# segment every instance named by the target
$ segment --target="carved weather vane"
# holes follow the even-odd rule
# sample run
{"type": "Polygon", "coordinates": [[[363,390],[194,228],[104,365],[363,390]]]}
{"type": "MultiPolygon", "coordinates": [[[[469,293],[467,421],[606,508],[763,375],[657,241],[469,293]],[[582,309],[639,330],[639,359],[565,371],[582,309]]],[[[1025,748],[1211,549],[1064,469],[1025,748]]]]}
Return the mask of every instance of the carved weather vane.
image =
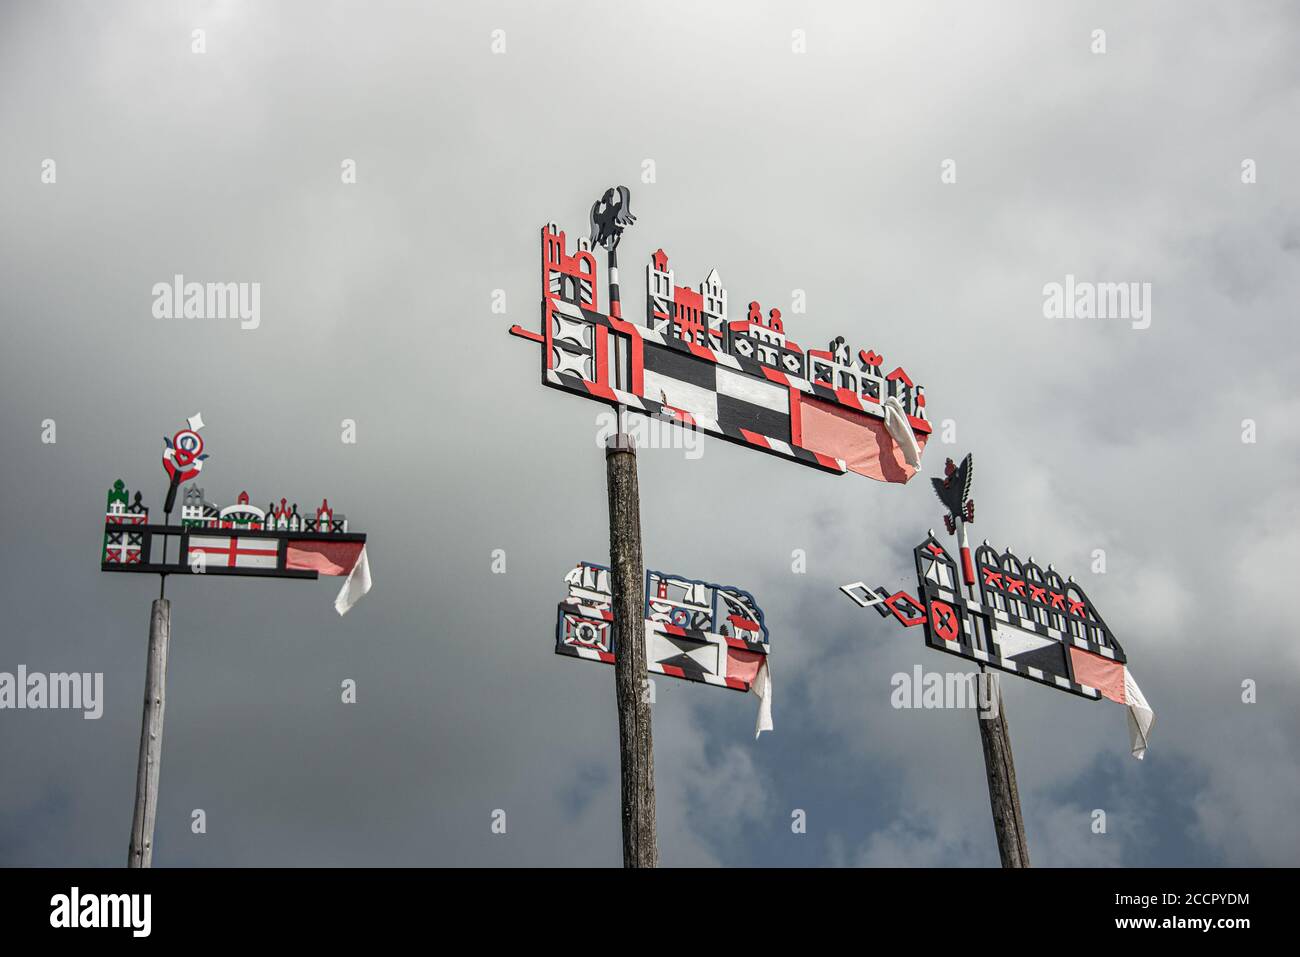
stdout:
{"type": "Polygon", "coordinates": [[[365,534],[349,530],[347,519],[325,501],[303,514],[284,497],[264,509],[252,503],[247,493],[242,491],[235,502],[222,508],[207,501],[202,488],[192,485],[184,490],[180,523],[170,522],[179,488],[198,477],[209,457],[200,430],[205,426],[200,415],[189,417],[187,426],[164,440],[162,463],[169,480],[162,524],[152,524],[139,490],[131,497],[123,480],[116,481],[107,496],[100,570],[143,574],[239,576],[315,579],[322,574],[347,577],[335,603],[340,614],[346,613],[371,587],[365,534]],[[170,544],[177,541],[176,558],[169,558],[170,544]]]}
{"type": "Polygon", "coordinates": [[[1143,757],[1155,717],[1127,666],[1127,656],[1112,631],[1078,583],[1072,577],[1063,579],[1051,564],[1042,567],[1031,558],[1022,560],[1008,548],[999,553],[986,539],[972,554],[965,527],[973,521],[974,507],[970,494],[973,474],[972,456],[967,455],[958,466],[948,459],[944,478],[931,480],[947,511],[944,517],[950,534],[959,535],[959,564],[932,532],[913,549],[919,598],[904,590],[872,589],[860,581],[840,588],[856,604],[893,618],[904,627],[923,626],[926,646],[1095,701],[1104,696],[1127,706],[1132,754],[1143,757]]]}
{"type": "Polygon", "coordinates": [[[606,189],[590,210],[590,232],[569,249],[566,233],[552,223],[542,229],[542,328],[538,333],[513,325],[510,332],[543,346],[542,382],[547,386],[668,421],[832,473],[853,472],[887,482],[904,483],[915,474],[931,431],[923,388],[899,365],[888,371],[881,354],[869,349],[854,352],[840,336],[825,350],[803,349],[788,336],[779,308],[764,309],[754,300],[737,315],[716,268],[696,288],[679,284],[664,249],[656,249],[647,265],[644,320],[623,318],[617,256],[624,229],[636,221],[625,185],[606,189]],[[602,297],[595,249],[606,250],[608,293],[602,297]]]}
{"type": "MultiPolygon", "coordinates": [[[[772,729],[772,695],[769,662],[770,641],[762,610],[752,595],[743,589],[647,570],[645,575],[644,606],[647,672],[755,694],[760,702],[755,734],[772,729]]],[[[557,606],[556,654],[613,665],[619,650],[608,567],[583,561],[567,574],[568,596],[557,606]]]]}

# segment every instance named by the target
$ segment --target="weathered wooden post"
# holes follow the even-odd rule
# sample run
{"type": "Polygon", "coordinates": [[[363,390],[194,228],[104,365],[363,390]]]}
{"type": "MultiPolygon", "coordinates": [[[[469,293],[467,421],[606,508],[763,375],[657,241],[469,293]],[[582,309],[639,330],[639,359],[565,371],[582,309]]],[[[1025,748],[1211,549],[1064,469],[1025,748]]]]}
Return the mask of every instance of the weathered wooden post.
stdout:
{"type": "Polygon", "coordinates": [[[141,734],[138,761],[136,791],[128,860],[128,868],[151,868],[157,804],[165,704],[166,673],[170,635],[170,600],[160,597],[152,602],[141,734]]]}
{"type": "Polygon", "coordinates": [[[618,633],[615,673],[620,742],[622,836],[624,867],[658,867],[651,708],[648,690],[644,620],[644,576],[635,442],[626,434],[621,432],[607,439],[606,454],[610,539],[610,560],[613,614],[618,633]]]}
{"type": "MultiPolygon", "coordinates": [[[[976,710],[985,764],[991,809],[1002,868],[1017,868],[1030,866],[1013,758],[999,680],[981,664],[977,679],[986,685],[978,697],[980,703],[976,710]]],[[[973,517],[973,502],[968,511],[970,474],[960,486],[964,501],[953,500],[957,507],[950,512],[948,517],[955,526],[958,537],[963,582],[969,600],[978,604],[979,598],[974,565],[968,539],[967,516],[973,517]]],[[[973,466],[969,458],[962,466],[973,474],[973,466]]]]}
{"type": "Polygon", "coordinates": [[[988,698],[993,708],[986,710],[982,700],[977,712],[987,777],[991,808],[1002,867],[1007,868],[1029,867],[1030,863],[1006,718],[997,675],[982,667],[977,678],[987,683],[988,698]]]}
{"type": "MultiPolygon", "coordinates": [[[[606,440],[606,463],[609,515],[612,607],[618,636],[615,670],[620,746],[622,835],[624,867],[656,867],[658,863],[653,766],[652,722],[647,679],[644,619],[644,577],[635,443],[623,430],[625,417],[621,402],[617,407],[617,433],[606,440]]],[[[634,223],[627,187],[608,188],[591,209],[592,244],[606,250],[610,317],[615,320],[622,318],[616,252],[625,227],[634,223]]],[[[625,358],[616,337],[613,357],[615,388],[624,389],[623,368],[625,358]]]]}

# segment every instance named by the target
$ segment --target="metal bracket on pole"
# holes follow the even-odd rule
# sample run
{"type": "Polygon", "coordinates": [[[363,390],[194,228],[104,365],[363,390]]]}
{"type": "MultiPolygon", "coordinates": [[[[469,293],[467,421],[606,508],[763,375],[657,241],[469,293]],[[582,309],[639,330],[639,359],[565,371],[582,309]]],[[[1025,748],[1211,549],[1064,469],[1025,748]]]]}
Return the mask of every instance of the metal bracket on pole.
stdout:
{"type": "Polygon", "coordinates": [[[636,445],[631,436],[623,432],[619,432],[606,438],[605,446],[607,455],[617,452],[626,452],[636,455],[636,445]]]}

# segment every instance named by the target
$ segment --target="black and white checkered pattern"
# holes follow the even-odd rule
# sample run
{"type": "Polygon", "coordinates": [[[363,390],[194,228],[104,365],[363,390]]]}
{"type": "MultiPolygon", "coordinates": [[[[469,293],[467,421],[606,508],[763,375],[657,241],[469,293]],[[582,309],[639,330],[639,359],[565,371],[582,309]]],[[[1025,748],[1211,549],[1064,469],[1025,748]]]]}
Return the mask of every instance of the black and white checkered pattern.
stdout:
{"type": "Polygon", "coordinates": [[[544,370],[545,384],[620,405],[650,415],[657,415],[734,442],[763,450],[827,471],[843,473],[848,470],[843,460],[803,448],[791,441],[791,388],[818,393],[812,385],[794,377],[771,378],[758,363],[697,346],[694,351],[684,342],[632,323],[619,323],[619,328],[641,340],[643,354],[641,394],[623,389],[597,390],[595,385],[597,357],[593,326],[613,327],[607,316],[565,301],[548,298],[543,305],[553,333],[553,368],[544,370]]]}

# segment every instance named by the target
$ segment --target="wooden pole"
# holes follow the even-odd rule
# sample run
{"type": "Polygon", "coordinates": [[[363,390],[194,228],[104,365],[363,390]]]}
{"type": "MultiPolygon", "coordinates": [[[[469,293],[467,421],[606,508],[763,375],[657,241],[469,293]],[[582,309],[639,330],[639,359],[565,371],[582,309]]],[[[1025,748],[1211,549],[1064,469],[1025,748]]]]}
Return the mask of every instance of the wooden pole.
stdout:
{"type": "MultiPolygon", "coordinates": [[[[1002,867],[1007,868],[1021,868],[1030,866],[1011,748],[1003,701],[997,676],[980,665],[978,680],[986,684],[988,695],[982,695],[977,714],[985,763],[991,808],[1002,867]],[[986,697],[992,708],[985,709],[982,702],[986,697]]],[[[957,516],[962,573],[968,596],[972,601],[979,601],[965,522],[957,516]]]]}
{"type": "Polygon", "coordinates": [[[170,632],[170,601],[160,597],[152,603],[141,736],[138,763],[135,801],[128,861],[128,868],[151,868],[158,791],[165,699],[165,681],[170,632]]]}
{"type": "Polygon", "coordinates": [[[981,667],[979,679],[988,683],[990,693],[986,698],[992,703],[993,711],[984,710],[982,703],[978,711],[978,719],[985,762],[990,802],[1002,868],[1026,868],[1031,866],[1028,852],[1005,711],[997,676],[981,667]]]}
{"type": "Polygon", "coordinates": [[[623,432],[607,439],[606,452],[609,513],[611,586],[614,619],[617,629],[615,672],[620,744],[622,837],[624,867],[635,868],[658,866],[651,715],[648,690],[644,625],[644,583],[635,443],[623,432]]]}

